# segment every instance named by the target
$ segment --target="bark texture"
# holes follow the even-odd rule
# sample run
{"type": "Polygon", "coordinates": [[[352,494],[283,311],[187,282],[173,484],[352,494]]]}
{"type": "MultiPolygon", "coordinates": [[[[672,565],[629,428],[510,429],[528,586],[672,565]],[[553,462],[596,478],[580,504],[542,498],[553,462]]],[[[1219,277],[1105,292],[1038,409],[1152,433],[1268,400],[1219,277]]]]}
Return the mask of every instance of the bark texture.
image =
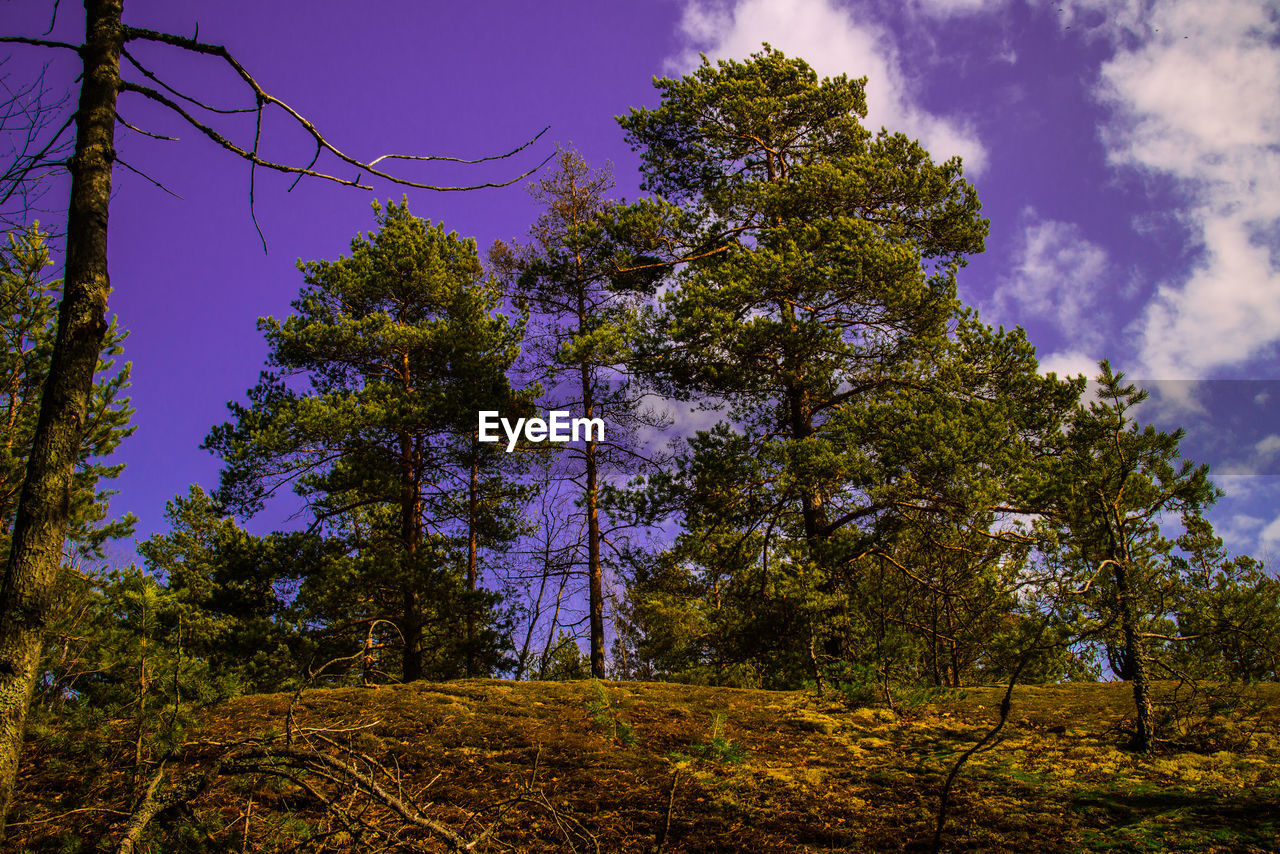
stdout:
{"type": "Polygon", "coordinates": [[[0,594],[0,836],[13,795],[26,715],[37,675],[42,643],[62,562],[74,469],[78,460],[95,370],[108,326],[105,317],[109,287],[107,268],[107,237],[116,101],[120,86],[119,61],[123,37],[121,20],[123,0],[85,0],[86,34],[82,49],[83,75],[76,117],[77,132],[74,154],[70,162],[71,194],[68,211],[66,269],[54,351],[44,392],[0,594]]]}

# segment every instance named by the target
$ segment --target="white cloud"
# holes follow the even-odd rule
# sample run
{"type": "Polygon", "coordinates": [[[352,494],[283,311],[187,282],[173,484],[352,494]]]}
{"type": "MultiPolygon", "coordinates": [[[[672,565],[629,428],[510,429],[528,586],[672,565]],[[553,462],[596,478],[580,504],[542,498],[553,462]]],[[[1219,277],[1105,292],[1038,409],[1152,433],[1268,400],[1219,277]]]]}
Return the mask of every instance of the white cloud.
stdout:
{"type": "Polygon", "coordinates": [[[1211,480],[1226,493],[1214,508],[1210,509],[1209,516],[1218,534],[1233,554],[1249,554],[1261,559],[1272,561],[1280,544],[1280,518],[1276,514],[1276,509],[1280,504],[1280,477],[1253,474],[1221,475],[1215,469],[1211,480]]]}
{"type": "Polygon", "coordinates": [[[1261,527],[1266,523],[1264,519],[1242,513],[1234,515],[1228,522],[1234,529],[1243,530],[1245,531],[1261,527]]]}
{"type": "Polygon", "coordinates": [[[1270,460],[1280,453],[1280,435],[1275,434],[1271,434],[1256,443],[1255,449],[1258,454],[1265,459],[1270,460]]]}
{"type": "Polygon", "coordinates": [[[1006,0],[918,0],[916,5],[923,13],[940,18],[946,18],[994,12],[1002,9],[1009,4],[1006,0]]]}
{"type": "Polygon", "coordinates": [[[1250,0],[1224,0],[1212,4],[1191,0],[1160,0],[1147,4],[1075,3],[1075,7],[1106,12],[1099,29],[1115,39],[1116,52],[1102,67],[1097,96],[1113,108],[1113,118],[1102,131],[1113,164],[1176,180],[1186,201],[1178,216],[1192,232],[1200,250],[1196,264],[1183,276],[1162,283],[1134,328],[1145,373],[1160,378],[1198,378],[1272,354],[1280,340],[1280,274],[1275,259],[1276,244],[1261,237],[1280,227],[1280,54],[1274,5],[1250,0]]]}
{"type": "Polygon", "coordinates": [[[1103,339],[1102,321],[1107,315],[1107,308],[1098,304],[1098,295],[1103,292],[1103,279],[1108,269],[1108,256],[1103,248],[1088,240],[1076,224],[1038,219],[1033,210],[1027,210],[1021,245],[1015,253],[1012,272],[1001,281],[994,292],[990,309],[994,318],[1009,325],[1024,325],[1032,318],[1051,322],[1081,349],[1100,349],[1103,339]]]}
{"type": "Polygon", "coordinates": [[[1145,406],[1149,407],[1149,419],[1177,423],[1196,416],[1207,417],[1211,414],[1201,401],[1199,394],[1204,384],[1199,381],[1171,380],[1162,378],[1153,379],[1143,377],[1143,386],[1152,394],[1145,406]]]}
{"type": "Polygon", "coordinates": [[[1256,442],[1253,446],[1239,449],[1237,456],[1215,466],[1215,471],[1225,475],[1255,475],[1273,470],[1275,461],[1280,455],[1280,435],[1271,434],[1256,442]]]}
{"type": "MultiPolygon", "coordinates": [[[[1211,478],[1215,485],[1224,492],[1228,501],[1252,501],[1263,496],[1266,478],[1250,474],[1230,474],[1223,471],[1221,467],[1215,467],[1211,472],[1211,478]]],[[[1265,520],[1258,519],[1257,526],[1261,526],[1265,520]]],[[[1246,514],[1241,518],[1255,518],[1246,514]]]]}
{"type": "Polygon", "coordinates": [[[1260,546],[1267,547],[1280,545],[1280,516],[1278,516],[1259,532],[1258,541],[1260,546]]]}
{"type": "Polygon", "coordinates": [[[1255,551],[1254,547],[1258,542],[1260,533],[1267,520],[1245,513],[1235,513],[1224,519],[1217,520],[1214,524],[1216,534],[1221,538],[1231,553],[1247,553],[1255,551]]]}
{"type": "MultiPolygon", "coordinates": [[[[919,140],[937,161],[959,154],[971,176],[980,173],[986,164],[986,151],[971,125],[960,119],[932,114],[917,105],[909,76],[902,68],[890,31],[868,20],[857,20],[830,0],[739,0],[726,4],[705,0],[687,0],[679,28],[688,48],[667,63],[670,73],[684,73],[697,66],[699,51],[711,58],[744,59],[767,42],[787,55],[805,59],[821,77],[845,73],[853,77],[867,76],[868,126],[904,132],[919,140]]],[[[950,6],[977,5],[957,0],[938,4],[950,6]]]]}
{"type": "Polygon", "coordinates": [[[1161,28],[1160,24],[1151,22],[1150,0],[1064,0],[1059,0],[1061,5],[1057,14],[1060,27],[1075,26],[1077,32],[1090,37],[1101,37],[1116,40],[1133,33],[1149,35],[1161,28]]]}
{"type": "Polygon", "coordinates": [[[1091,381],[1095,378],[1099,371],[1099,360],[1079,350],[1054,352],[1038,359],[1041,374],[1055,373],[1060,378],[1082,374],[1091,381]]]}

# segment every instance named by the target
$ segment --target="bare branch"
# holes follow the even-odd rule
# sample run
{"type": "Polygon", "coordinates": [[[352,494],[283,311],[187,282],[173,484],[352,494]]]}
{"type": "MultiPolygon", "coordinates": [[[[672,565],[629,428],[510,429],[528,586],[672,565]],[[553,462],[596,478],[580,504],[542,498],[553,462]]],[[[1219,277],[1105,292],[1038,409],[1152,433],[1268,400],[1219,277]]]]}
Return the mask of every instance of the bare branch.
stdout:
{"type": "Polygon", "coordinates": [[[57,144],[60,138],[72,124],[74,116],[67,119],[41,150],[31,155],[23,155],[19,157],[12,168],[6,172],[2,179],[9,187],[2,198],[0,196],[0,204],[6,202],[33,171],[43,165],[51,165],[44,159],[57,144]]]}
{"type": "Polygon", "coordinates": [[[54,0],[53,6],[48,27],[44,34],[47,35],[51,33],[55,26],[60,4],[60,0],[54,0]]]}
{"type": "Polygon", "coordinates": [[[14,86],[8,74],[0,75],[0,144],[0,227],[21,228],[26,226],[33,214],[44,212],[38,205],[39,200],[50,188],[45,178],[65,169],[72,144],[66,133],[72,122],[68,108],[70,97],[69,93],[56,91],[45,84],[48,68],[47,64],[30,83],[14,86]]]}
{"type": "Polygon", "coordinates": [[[263,107],[263,103],[260,98],[257,105],[255,120],[255,132],[252,153],[255,159],[250,163],[249,180],[249,206],[251,219],[261,241],[264,252],[267,253],[267,242],[256,216],[255,203],[255,180],[257,164],[257,159],[261,138],[263,107]]]}
{"type": "Polygon", "coordinates": [[[437,155],[412,155],[392,154],[384,155],[369,161],[370,166],[385,160],[397,160],[426,162],[431,161],[465,164],[476,164],[508,158],[530,147],[540,139],[550,128],[549,124],[527,141],[511,151],[500,154],[471,159],[437,155]]]}
{"type": "Polygon", "coordinates": [[[206,111],[221,114],[237,114],[254,112],[258,108],[253,107],[233,108],[217,108],[206,104],[177,90],[162,80],[133,56],[126,49],[122,49],[122,56],[141,73],[166,91],[178,98],[206,111]]]}
{"type": "MultiPolygon", "coordinates": [[[[553,157],[554,152],[536,166],[506,181],[453,186],[413,181],[376,168],[375,164],[383,160],[434,160],[463,163],[487,162],[511,157],[527,148],[547,131],[546,127],[529,141],[504,153],[474,160],[437,156],[383,155],[372,161],[363,161],[337,148],[304,116],[285,102],[267,92],[231,53],[223,46],[142,28],[126,27],[125,41],[138,39],[157,42],[216,57],[224,61],[252,91],[260,109],[268,105],[274,105],[283,111],[311,137],[318,147],[351,166],[400,186],[446,192],[510,186],[530,176],[553,157]]],[[[214,140],[252,163],[278,171],[307,174],[347,185],[368,188],[360,182],[360,175],[354,180],[342,180],[324,174],[263,160],[219,136],[214,140]]],[[[122,88],[128,91],[138,91],[178,112],[180,116],[208,135],[212,132],[171,101],[153,90],[126,83],[122,88]]],[[[213,109],[202,103],[192,100],[203,109],[213,109]]]]}
{"type": "Polygon", "coordinates": [[[293,174],[300,174],[331,181],[340,185],[372,190],[372,186],[309,169],[305,169],[265,160],[233,143],[215,130],[194,117],[175,102],[154,89],[125,81],[121,85],[121,91],[138,93],[169,108],[190,124],[194,128],[225,149],[244,159],[273,170],[293,174]]]}
{"type": "Polygon", "coordinates": [[[117,156],[115,162],[129,171],[134,173],[161,190],[177,199],[183,199],[180,195],[171,190],[158,180],[143,172],[117,156]]]}
{"type": "Polygon", "coordinates": [[[80,46],[64,42],[26,37],[14,36],[0,36],[0,43],[14,43],[45,47],[51,47],[69,49],[77,53],[81,50],[80,46]]]}
{"type": "Polygon", "coordinates": [[[660,854],[669,835],[673,813],[675,797],[679,778],[679,766],[674,770],[668,795],[668,802],[663,826],[658,833],[652,854],[660,854]]]}
{"type": "Polygon", "coordinates": [[[128,129],[145,136],[155,139],[165,141],[180,141],[177,137],[166,136],[141,129],[128,122],[117,111],[116,116],[116,120],[128,129]]]}

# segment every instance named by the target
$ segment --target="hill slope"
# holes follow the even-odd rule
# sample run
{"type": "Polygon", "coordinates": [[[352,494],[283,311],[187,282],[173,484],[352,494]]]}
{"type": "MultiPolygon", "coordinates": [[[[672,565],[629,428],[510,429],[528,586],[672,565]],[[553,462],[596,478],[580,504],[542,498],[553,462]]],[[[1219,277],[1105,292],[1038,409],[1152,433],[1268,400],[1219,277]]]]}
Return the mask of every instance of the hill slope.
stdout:
{"type": "MultiPolygon", "coordinates": [[[[448,850],[447,832],[470,841],[501,816],[476,851],[781,852],[929,850],[943,781],[959,754],[982,737],[996,720],[1002,688],[973,688],[932,697],[898,697],[898,713],[881,705],[861,708],[808,694],[641,683],[462,682],[307,691],[295,704],[290,744],[283,738],[290,695],[247,696],[217,708],[160,776],[154,802],[164,809],[142,836],[168,842],[156,850],[315,851],[448,850]],[[196,794],[184,807],[172,795],[188,783],[196,794]]],[[[952,851],[1280,851],[1280,685],[1252,689],[1215,717],[1204,710],[1166,724],[1162,751],[1144,759],[1117,749],[1131,698],[1124,684],[1018,687],[1007,726],[995,748],[974,755],[957,782],[943,848],[952,851]]],[[[121,839],[134,806],[127,762],[64,733],[46,731],[31,738],[11,838],[17,851],[92,850],[99,839],[121,839]]]]}

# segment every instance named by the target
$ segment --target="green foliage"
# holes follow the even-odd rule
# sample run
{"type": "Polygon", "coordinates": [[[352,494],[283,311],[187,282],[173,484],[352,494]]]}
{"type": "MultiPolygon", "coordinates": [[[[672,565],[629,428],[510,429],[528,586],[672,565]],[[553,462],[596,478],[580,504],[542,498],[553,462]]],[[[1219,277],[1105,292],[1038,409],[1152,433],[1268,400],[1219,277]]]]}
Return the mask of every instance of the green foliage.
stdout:
{"type": "MultiPolygon", "coordinates": [[[[847,663],[838,674],[828,674],[832,689],[848,703],[856,707],[866,706],[883,697],[885,683],[881,672],[873,663],[847,663]]],[[[817,684],[809,681],[805,686],[806,690],[817,690],[817,684]]]]}
{"type": "Polygon", "coordinates": [[[740,745],[736,744],[722,733],[723,715],[713,715],[711,733],[705,742],[696,742],[689,745],[684,752],[671,753],[671,758],[676,761],[692,759],[715,763],[736,764],[746,759],[747,751],[740,745]]]}
{"type": "Polygon", "coordinates": [[[1076,409],[1048,485],[1049,524],[1043,528],[1059,583],[1068,592],[1057,607],[1071,629],[1117,676],[1133,682],[1138,725],[1135,744],[1144,751],[1153,747],[1155,722],[1146,683],[1155,678],[1252,677],[1274,675],[1279,649],[1275,627],[1280,611],[1273,584],[1251,558],[1229,558],[1203,513],[1222,494],[1209,478],[1208,467],[1180,457],[1181,429],[1169,434],[1139,423],[1133,411],[1148,396],[1102,362],[1097,399],[1076,409]]]}
{"type": "Polygon", "coordinates": [[[498,313],[502,293],[484,274],[473,244],[411,215],[406,205],[373,206],[379,230],[352,240],[350,257],[300,264],[306,283],[289,319],[260,319],[270,351],[270,369],[249,393],[249,405],[231,404],[233,421],[213,429],[205,443],[226,461],[217,498],[239,514],[255,513],[272,491],[288,483],[307,503],[315,519],[313,529],[338,544],[307,569],[298,597],[308,621],[334,627],[365,625],[378,618],[395,621],[403,656],[395,679],[486,674],[501,666],[504,633],[496,595],[481,588],[472,549],[481,556],[506,546],[521,529],[516,490],[504,476],[513,456],[475,440],[477,408],[513,414],[527,410],[530,394],[513,391],[505,375],[518,352],[524,322],[498,313]]]}
{"type": "Polygon", "coordinates": [[[1164,534],[1178,522],[1186,533],[1180,540],[1189,546],[1197,538],[1203,560],[1210,560],[1212,530],[1202,514],[1221,494],[1208,478],[1208,467],[1180,458],[1181,431],[1166,433],[1139,424],[1132,412],[1148,394],[1128,384],[1105,361],[1101,363],[1098,399],[1076,410],[1051,484],[1053,513],[1071,586],[1077,590],[1072,610],[1080,619],[1090,621],[1091,634],[1098,636],[1111,668],[1127,679],[1150,654],[1149,635],[1175,636],[1168,608],[1177,589],[1190,579],[1178,577],[1188,564],[1175,559],[1178,540],[1164,534]]]}
{"type": "MultiPolygon", "coordinates": [[[[476,410],[529,415],[543,388],[515,389],[513,374],[546,383],[542,404],[609,421],[609,439],[558,452],[579,502],[544,493],[543,570],[516,672],[555,682],[603,674],[603,567],[615,559],[628,583],[615,619],[617,675],[744,688],[811,688],[862,706],[881,699],[924,716],[931,705],[987,701],[930,726],[929,745],[906,752],[936,781],[958,745],[989,726],[992,692],[967,685],[1095,680],[1106,671],[1133,682],[1139,746],[1199,751],[1155,767],[1175,776],[1276,741],[1248,683],[1280,677],[1280,583],[1255,559],[1230,555],[1204,514],[1219,496],[1205,468],[1180,458],[1180,435],[1142,426],[1134,416],[1145,395],[1101,362],[1100,397],[1082,404],[1083,380],[1042,376],[1023,330],[992,329],[957,301],[957,273],[983,246],[988,227],[958,158],[937,164],[915,140],[865,127],[865,79],[828,78],[768,47],[744,61],[707,62],[680,80],[656,80],[661,102],[619,118],[654,198],[619,206],[604,199],[612,180],[569,151],[533,192],[544,207],[524,246],[496,244],[487,276],[473,242],[409,214],[407,203],[374,206],[377,227],[336,260],[299,263],[305,284],[287,319],[260,318],[270,357],[259,382],[205,442],[226,464],[215,496],[193,487],[166,507],[170,530],[138,545],[149,571],[64,572],[30,726],[55,753],[44,770],[67,774],[129,768],[134,789],[146,771],[179,755],[199,714],[236,693],[287,690],[314,664],[337,661],[347,684],[496,674],[507,666],[513,609],[483,579],[530,530],[520,506],[552,473],[536,484],[517,455],[477,441],[476,410]],[[720,413],[718,423],[678,440],[670,467],[638,464],[639,429],[666,426],[641,406],[642,386],[720,413]],[[306,503],[308,530],[255,538],[236,525],[288,485],[306,503]],[[587,578],[589,657],[560,626],[565,583],[576,572],[587,578]],[[669,549],[651,552],[622,541],[626,522],[674,534],[669,549]],[[551,630],[533,642],[549,581],[559,573],[551,630]],[[629,490],[616,481],[645,469],[629,490]]],[[[3,432],[0,448],[0,532],[11,525],[51,350],[57,285],[40,279],[49,254],[35,226],[0,248],[3,432]]],[[[125,336],[112,326],[99,365],[70,512],[77,557],[102,557],[105,540],[129,533],[133,517],[107,522],[107,457],[129,432],[128,366],[113,368],[125,336]]],[[[636,729],[596,677],[583,704],[596,744],[637,746],[636,729]]],[[[1044,755],[1043,730],[1065,739],[1103,694],[1083,694],[1066,727],[1042,709],[1002,733],[1044,755]]],[[[714,713],[709,733],[669,760],[735,765],[747,756],[714,713]]],[[[1072,783],[982,750],[973,759],[1026,790],[1072,791],[1072,783]]],[[[206,850],[227,828],[218,806],[163,834],[181,850],[206,850]]],[[[310,836],[341,846],[353,839],[285,813],[271,832],[300,845],[310,836]]],[[[775,705],[717,695],[715,705],[776,732],[775,705]]],[[[814,787],[841,785],[799,753],[789,777],[806,783],[801,814],[809,816],[814,787]]],[[[901,755],[866,775],[876,795],[908,789],[901,755]]],[[[1158,785],[1094,782],[1074,796],[1152,798],[1158,785]]],[[[1071,774],[1116,777],[1134,761],[1103,748],[1104,758],[1071,774]]],[[[789,723],[814,737],[835,735],[842,722],[805,712],[789,723]]],[[[1123,843],[1156,850],[1165,809],[1123,843]]],[[[296,783],[277,777],[257,790],[290,804],[296,783]]],[[[869,735],[859,745],[894,755],[906,727],[892,741],[869,735]]],[[[1094,748],[1082,743],[1050,751],[1065,766],[1094,748]]],[[[545,685],[543,698],[573,696],[576,687],[545,685]]],[[[868,725],[892,715],[875,709],[850,716],[868,725]]],[[[782,739],[760,738],[758,750],[792,750],[782,739]]],[[[718,819],[745,804],[723,796],[718,819]]],[[[383,692],[403,705],[420,692],[383,692]]]]}
{"type": "Polygon", "coordinates": [[[1178,552],[1170,556],[1174,580],[1172,619],[1186,640],[1172,645],[1164,652],[1170,669],[1177,674],[1196,679],[1229,679],[1249,682],[1280,679],[1280,580],[1267,573],[1261,562],[1244,555],[1231,557],[1207,520],[1197,515],[1185,519],[1185,531],[1177,540],[1178,552]]]}
{"type": "Polygon", "coordinates": [[[591,677],[589,657],[585,656],[572,636],[561,632],[552,646],[548,659],[536,675],[537,679],[549,681],[574,681],[591,677]]]}
{"type": "Polygon", "coordinates": [[[677,396],[724,403],[727,419],[687,440],[670,474],[649,479],[647,496],[628,505],[637,516],[677,515],[683,529],[669,555],[633,562],[628,616],[639,625],[640,655],[676,679],[748,669],[766,687],[790,687],[849,661],[895,668],[895,678],[957,682],[982,670],[981,651],[1017,604],[1008,584],[1026,553],[1025,539],[993,532],[1035,482],[1033,461],[1077,396],[1080,385],[1039,376],[1033,349],[1020,331],[991,330],[957,304],[955,276],[969,254],[982,251],[987,225],[958,159],[935,164],[919,144],[900,134],[865,129],[864,80],[819,79],[808,65],[768,48],[744,61],[707,62],[682,80],[657,80],[661,105],[635,110],[619,120],[642,161],[646,187],[665,198],[632,207],[633,227],[666,232],[674,271],[638,363],[658,386],[677,396]],[[946,666],[938,646],[947,637],[946,666]]]}
{"type": "Polygon", "coordinates": [[[902,709],[913,710],[941,703],[947,703],[962,700],[969,696],[969,692],[965,689],[934,686],[925,686],[921,687],[909,687],[893,693],[894,702],[902,709]]]}
{"type": "Polygon", "coordinates": [[[634,746],[637,740],[634,726],[619,715],[618,710],[614,707],[604,686],[598,679],[593,678],[590,684],[591,698],[586,701],[585,708],[589,718],[596,730],[622,746],[634,746]]]}
{"type": "MultiPolygon", "coordinates": [[[[61,281],[43,279],[43,270],[51,264],[45,235],[36,223],[21,233],[10,233],[0,251],[0,333],[5,345],[0,350],[0,404],[3,412],[0,433],[0,547],[7,556],[12,527],[36,425],[42,391],[52,356],[61,281]]],[[[116,478],[124,465],[103,462],[135,428],[129,424],[133,411],[125,394],[130,384],[130,364],[116,367],[127,333],[120,331],[113,320],[106,333],[87,412],[81,444],[81,460],[74,474],[67,538],[78,559],[101,560],[105,542],[131,535],[137,519],[129,513],[109,522],[109,501],[116,491],[102,488],[102,482],[116,478]]]]}
{"type": "Polygon", "coordinates": [[[115,763],[122,752],[135,767],[164,757],[182,745],[185,731],[202,710],[241,692],[239,674],[214,664],[198,654],[200,630],[189,621],[199,619],[181,593],[166,588],[153,577],[134,567],[90,577],[69,571],[64,574],[62,618],[50,628],[52,641],[46,650],[44,674],[33,709],[34,721],[57,721],[57,733],[76,742],[86,763],[115,763]]]}
{"type": "Polygon", "coordinates": [[[287,598],[307,564],[299,560],[300,554],[320,548],[314,537],[297,534],[278,534],[263,538],[254,537],[238,527],[200,487],[193,485],[187,495],[168,502],[165,513],[171,530],[166,534],[155,534],[137,547],[153,576],[162,579],[166,590],[175,598],[183,620],[183,639],[188,654],[205,661],[214,673],[233,680],[247,693],[285,690],[305,670],[307,645],[287,598]]]}

